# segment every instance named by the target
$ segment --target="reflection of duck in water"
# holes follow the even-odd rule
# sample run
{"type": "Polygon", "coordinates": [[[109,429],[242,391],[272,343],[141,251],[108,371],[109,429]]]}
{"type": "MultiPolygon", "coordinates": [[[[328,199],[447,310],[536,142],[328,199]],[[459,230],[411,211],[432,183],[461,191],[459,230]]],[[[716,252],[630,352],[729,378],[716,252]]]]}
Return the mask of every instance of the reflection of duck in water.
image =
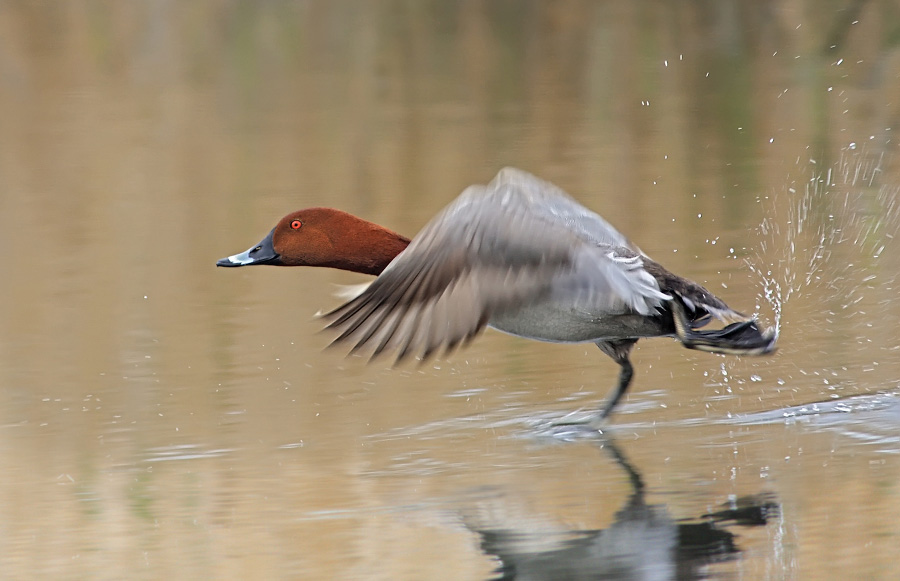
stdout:
{"type": "Polygon", "coordinates": [[[255,248],[217,261],[218,266],[233,267],[260,264],[291,266],[326,266],[378,276],[360,295],[326,315],[341,341],[379,353],[387,349],[399,352],[398,361],[412,354],[426,359],[441,349],[450,350],[474,337],[488,325],[517,336],[545,341],[571,343],[594,342],[620,365],[619,379],[609,403],[588,423],[597,428],[627,390],[633,373],[629,352],[640,337],[673,336],[689,348],[734,355],[759,355],[775,350],[775,330],[760,331],[753,319],[736,312],[702,286],[674,274],[650,259],[600,216],[581,205],[557,187],[521,170],[502,169],[490,184],[471,186],[431,221],[412,241],[380,226],[335,209],[314,208],[287,214],[255,248]],[[713,317],[730,324],[719,330],[698,331],[713,317]]]}
{"type": "Polygon", "coordinates": [[[648,505],[645,501],[645,487],[640,475],[608,437],[602,444],[628,476],[633,491],[624,506],[615,514],[615,521],[609,528],[598,530],[562,530],[550,524],[518,520],[511,526],[508,518],[496,518],[503,506],[482,506],[463,517],[466,526],[480,535],[482,551],[499,559],[496,579],[511,580],[682,579],[698,579],[707,577],[701,568],[712,563],[736,559],[739,553],[734,534],[717,525],[728,522],[747,526],[763,525],[780,511],[770,494],[746,497],[736,504],[689,522],[673,520],[664,505],[648,505]]]}

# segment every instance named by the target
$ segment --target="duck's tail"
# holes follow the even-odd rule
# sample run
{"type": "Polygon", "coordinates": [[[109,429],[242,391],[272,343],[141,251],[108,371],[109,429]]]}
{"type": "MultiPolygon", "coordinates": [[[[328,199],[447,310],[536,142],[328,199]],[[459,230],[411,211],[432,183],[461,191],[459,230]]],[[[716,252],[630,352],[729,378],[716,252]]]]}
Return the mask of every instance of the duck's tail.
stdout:
{"type": "Polygon", "coordinates": [[[644,266],[657,281],[661,291],[673,297],[665,303],[673,318],[675,334],[686,347],[715,353],[739,355],[763,355],[774,351],[777,335],[774,327],[761,331],[755,319],[732,309],[720,299],[699,284],[673,274],[657,263],[644,257],[644,266]],[[714,318],[727,325],[723,328],[711,330],[699,330],[714,318]]]}

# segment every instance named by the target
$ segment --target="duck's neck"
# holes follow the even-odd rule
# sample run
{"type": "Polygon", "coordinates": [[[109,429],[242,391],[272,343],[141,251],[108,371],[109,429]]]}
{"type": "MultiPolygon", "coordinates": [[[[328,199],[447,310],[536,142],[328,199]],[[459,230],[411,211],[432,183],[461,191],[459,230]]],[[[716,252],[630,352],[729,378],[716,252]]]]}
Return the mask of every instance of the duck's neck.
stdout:
{"type": "Polygon", "coordinates": [[[333,251],[330,257],[326,257],[320,265],[329,267],[378,276],[395,257],[409,245],[410,240],[388,229],[350,214],[342,213],[329,229],[329,237],[333,251]]]}

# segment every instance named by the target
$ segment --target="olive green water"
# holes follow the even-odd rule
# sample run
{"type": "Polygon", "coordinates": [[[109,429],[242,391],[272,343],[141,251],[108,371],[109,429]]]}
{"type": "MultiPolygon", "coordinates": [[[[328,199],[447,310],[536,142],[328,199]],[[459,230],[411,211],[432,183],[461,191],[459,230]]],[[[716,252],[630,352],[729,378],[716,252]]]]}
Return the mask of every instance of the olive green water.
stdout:
{"type": "Polygon", "coordinates": [[[900,222],[897,132],[900,119],[900,8],[891,2],[846,3],[344,2],[10,3],[0,7],[0,395],[0,562],[4,578],[103,579],[483,579],[501,575],[522,579],[764,579],[897,578],[900,540],[900,307],[896,298],[900,222]],[[488,180],[503,165],[516,165],[554,181],[604,216],[666,267],[705,284],[734,307],[780,324],[780,350],[772,357],[741,360],[688,351],[667,339],[642,341],[635,352],[636,382],[605,438],[549,436],[541,422],[598,405],[614,382],[617,368],[594,347],[539,344],[488,331],[468,348],[424,366],[372,364],[327,349],[314,314],[337,304],[333,285],[360,282],[366,277],[318,269],[215,269],[215,260],[255,244],[286,212],[309,206],[335,206],[411,235],[467,185],[488,180]]]}

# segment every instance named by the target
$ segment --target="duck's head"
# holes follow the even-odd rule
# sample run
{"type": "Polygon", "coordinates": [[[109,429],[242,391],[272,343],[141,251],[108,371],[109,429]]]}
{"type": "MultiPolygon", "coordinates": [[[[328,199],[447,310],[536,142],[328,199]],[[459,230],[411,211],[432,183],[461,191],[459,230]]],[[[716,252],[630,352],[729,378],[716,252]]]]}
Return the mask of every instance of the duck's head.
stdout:
{"type": "Polygon", "coordinates": [[[409,244],[409,239],[380,226],[339,210],[328,208],[311,208],[290,213],[282,218],[270,232],[258,244],[243,252],[217,260],[217,266],[234,267],[264,264],[282,266],[321,266],[377,275],[409,244]]]}

